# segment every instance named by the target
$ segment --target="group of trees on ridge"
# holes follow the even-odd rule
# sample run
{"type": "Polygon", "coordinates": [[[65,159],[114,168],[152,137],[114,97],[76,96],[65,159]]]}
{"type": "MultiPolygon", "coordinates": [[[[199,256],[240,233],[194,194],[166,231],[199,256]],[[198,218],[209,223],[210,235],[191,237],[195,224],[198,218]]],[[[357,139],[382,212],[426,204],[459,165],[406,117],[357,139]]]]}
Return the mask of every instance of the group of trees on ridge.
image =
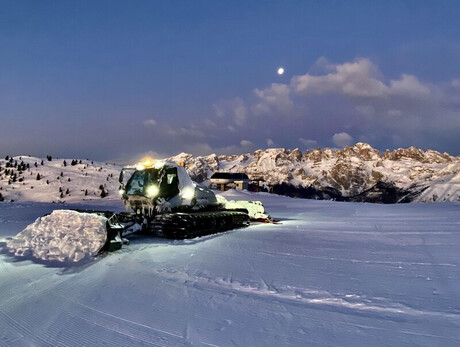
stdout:
{"type": "MultiPolygon", "coordinates": [[[[30,173],[32,177],[35,173],[31,170],[36,169],[35,181],[41,181],[47,176],[39,168],[39,166],[45,166],[44,160],[33,163],[25,163],[20,156],[18,160],[11,156],[7,155],[2,163],[0,159],[0,190],[4,191],[0,195],[0,201],[5,201],[8,196],[8,187],[1,185],[2,181],[7,182],[8,185],[13,185],[11,189],[19,188],[16,183],[22,182],[22,186],[26,185],[26,173],[30,173]]],[[[103,198],[109,195],[109,191],[105,184],[100,184],[97,190],[93,190],[92,194],[103,198]]],[[[80,160],[72,159],[69,166],[75,166],[79,164],[84,165],[80,170],[83,174],[83,176],[87,177],[89,173],[83,171],[89,167],[89,163],[85,164],[80,160]]],[[[59,186],[59,198],[62,199],[67,195],[71,195],[71,188],[59,186]]],[[[65,173],[62,170],[56,180],[57,182],[61,183],[65,173]]],[[[89,195],[88,189],[81,190],[85,197],[89,195]]],[[[47,155],[46,160],[50,162],[54,160],[51,155],[47,155]]],[[[113,174],[109,174],[106,178],[106,182],[113,178],[113,174]]],[[[64,168],[68,166],[67,161],[63,160],[62,165],[64,168]]],[[[50,178],[45,181],[47,185],[54,181],[50,178]]],[[[96,171],[101,172],[103,168],[101,167],[95,167],[96,171]]],[[[67,177],[67,181],[71,183],[71,177],[67,177]]],[[[30,189],[34,189],[34,186],[30,184],[30,189]]],[[[90,165],[94,165],[93,160],[90,165]]]]}

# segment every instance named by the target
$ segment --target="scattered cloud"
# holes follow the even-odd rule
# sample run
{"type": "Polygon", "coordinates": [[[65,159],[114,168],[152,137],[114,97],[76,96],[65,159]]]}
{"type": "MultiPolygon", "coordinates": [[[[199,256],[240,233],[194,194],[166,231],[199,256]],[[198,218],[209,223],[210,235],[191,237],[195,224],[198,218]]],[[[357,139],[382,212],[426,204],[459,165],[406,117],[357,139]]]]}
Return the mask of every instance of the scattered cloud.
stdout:
{"type": "Polygon", "coordinates": [[[143,123],[144,125],[149,126],[153,126],[157,125],[157,122],[153,119],[148,119],[149,120],[145,120],[143,123]]]}
{"type": "MultiPolygon", "coordinates": [[[[240,146],[236,145],[224,146],[214,146],[208,143],[204,142],[199,142],[188,144],[183,147],[183,152],[194,154],[192,155],[206,156],[214,153],[218,155],[230,155],[253,151],[254,149],[254,145],[251,141],[244,140],[240,142],[240,146]]],[[[171,155],[179,153],[172,153],[171,155]]]]}
{"type": "Polygon", "coordinates": [[[233,110],[235,122],[237,125],[242,126],[246,123],[247,116],[248,112],[245,104],[239,100],[238,100],[237,104],[234,106],[233,110]]]}
{"type": "Polygon", "coordinates": [[[327,66],[334,71],[324,75],[314,76],[309,73],[299,76],[292,77],[291,86],[298,94],[315,94],[338,93],[349,97],[364,98],[382,98],[394,95],[414,98],[428,96],[431,92],[430,87],[420,82],[417,77],[407,74],[402,74],[399,80],[391,80],[389,84],[385,83],[376,65],[372,63],[369,59],[358,58],[354,61],[336,65],[328,64],[327,66]]]}
{"type": "Polygon", "coordinates": [[[204,125],[208,128],[217,128],[217,124],[213,121],[209,119],[205,119],[204,121],[204,125]]]}
{"type": "Polygon", "coordinates": [[[154,134],[155,139],[171,143],[171,139],[173,139],[175,144],[191,142],[205,139],[207,136],[205,132],[201,130],[201,128],[194,124],[188,124],[188,126],[183,126],[179,127],[166,123],[161,123],[155,122],[155,126],[151,128],[148,128],[148,134],[154,134]]]}
{"type": "Polygon", "coordinates": [[[389,90],[391,94],[404,96],[416,98],[419,97],[424,97],[430,94],[430,89],[428,86],[424,85],[414,76],[403,74],[400,80],[394,80],[390,81],[390,86],[389,90]]]}
{"type": "Polygon", "coordinates": [[[295,91],[300,94],[312,94],[339,93],[353,97],[380,97],[388,94],[388,88],[377,76],[379,75],[377,67],[368,59],[356,59],[355,61],[333,66],[334,71],[326,75],[318,76],[314,76],[308,73],[300,76],[296,76],[292,78],[291,85],[295,91]]]}
{"type": "Polygon", "coordinates": [[[206,134],[202,131],[192,128],[188,128],[182,127],[177,131],[176,135],[177,134],[180,136],[188,136],[194,138],[202,139],[206,137],[206,134]]]}
{"type": "Polygon", "coordinates": [[[351,145],[353,143],[353,139],[349,134],[345,132],[341,132],[333,135],[332,140],[335,145],[339,147],[343,147],[351,145]]]}
{"type": "Polygon", "coordinates": [[[275,146],[275,143],[272,139],[268,138],[266,139],[266,143],[268,147],[272,147],[275,146]]]}
{"type": "Polygon", "coordinates": [[[267,104],[262,102],[258,102],[251,107],[252,112],[256,115],[258,115],[270,112],[270,108],[267,104]]]}
{"type": "Polygon", "coordinates": [[[235,124],[239,126],[245,125],[248,115],[248,108],[245,101],[240,97],[235,97],[234,99],[222,101],[216,104],[213,104],[213,108],[215,113],[217,117],[222,118],[226,118],[227,120],[232,119],[235,124]]]}
{"type": "Polygon", "coordinates": [[[244,147],[249,147],[254,145],[251,141],[247,140],[241,140],[240,143],[241,146],[244,147]]]}
{"type": "Polygon", "coordinates": [[[270,87],[261,90],[257,89],[254,90],[254,94],[258,97],[260,101],[252,108],[255,113],[263,113],[267,112],[272,108],[282,112],[288,112],[292,107],[293,103],[290,97],[290,89],[288,85],[284,84],[276,83],[272,83],[270,87]]]}
{"type": "Polygon", "coordinates": [[[331,72],[335,70],[335,68],[334,64],[331,64],[326,57],[323,56],[319,58],[316,61],[309,70],[310,73],[315,74],[319,74],[331,72]]]}
{"type": "Polygon", "coordinates": [[[451,86],[455,88],[459,88],[460,90],[460,79],[455,79],[451,81],[451,86]]]}
{"type": "Polygon", "coordinates": [[[375,112],[375,110],[373,106],[369,105],[360,105],[356,106],[356,111],[361,115],[370,116],[374,114],[375,112]]]}
{"type": "Polygon", "coordinates": [[[398,117],[402,116],[402,111],[395,109],[391,109],[389,110],[388,110],[387,114],[389,115],[387,116],[394,117],[398,117]]]}
{"type": "Polygon", "coordinates": [[[306,139],[302,137],[300,137],[299,140],[305,147],[306,149],[310,149],[318,147],[318,142],[316,140],[306,139]]]}
{"type": "Polygon", "coordinates": [[[212,105],[215,113],[219,118],[223,118],[225,116],[225,112],[224,108],[220,105],[216,104],[214,104],[212,105]]]}

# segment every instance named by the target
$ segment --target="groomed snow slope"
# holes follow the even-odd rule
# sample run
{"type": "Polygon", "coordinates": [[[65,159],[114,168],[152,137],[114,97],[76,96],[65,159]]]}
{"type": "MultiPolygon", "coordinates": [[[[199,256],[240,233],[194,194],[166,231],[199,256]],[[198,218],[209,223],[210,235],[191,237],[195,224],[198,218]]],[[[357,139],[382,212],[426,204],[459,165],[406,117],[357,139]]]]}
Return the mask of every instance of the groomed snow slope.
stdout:
{"type": "MultiPolygon", "coordinates": [[[[186,241],[173,241],[133,235],[129,246],[81,266],[67,268],[47,266],[29,261],[19,261],[4,252],[0,257],[0,346],[182,346],[186,345],[211,346],[459,346],[460,339],[460,203],[385,205],[305,200],[261,194],[250,194],[231,191],[224,194],[229,199],[255,199],[263,201],[268,212],[283,221],[281,225],[259,224],[243,229],[186,241]]],[[[39,216],[50,211],[56,205],[33,203],[25,204],[9,203],[0,205],[0,242],[15,235],[39,216]]],[[[105,209],[121,208],[118,204],[99,206],[105,209]]]]}

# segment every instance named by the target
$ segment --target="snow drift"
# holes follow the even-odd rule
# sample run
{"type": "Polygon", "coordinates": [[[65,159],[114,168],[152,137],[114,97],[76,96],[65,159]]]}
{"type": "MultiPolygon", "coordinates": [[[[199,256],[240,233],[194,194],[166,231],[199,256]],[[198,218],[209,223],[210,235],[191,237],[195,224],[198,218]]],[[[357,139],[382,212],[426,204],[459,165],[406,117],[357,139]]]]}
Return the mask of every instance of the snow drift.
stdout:
{"type": "Polygon", "coordinates": [[[35,222],[29,225],[21,232],[7,242],[7,248],[17,256],[30,256],[42,260],[64,262],[76,262],[96,255],[105,243],[107,238],[106,227],[106,218],[92,214],[78,212],[70,210],[55,210],[50,214],[35,220],[35,222]]]}

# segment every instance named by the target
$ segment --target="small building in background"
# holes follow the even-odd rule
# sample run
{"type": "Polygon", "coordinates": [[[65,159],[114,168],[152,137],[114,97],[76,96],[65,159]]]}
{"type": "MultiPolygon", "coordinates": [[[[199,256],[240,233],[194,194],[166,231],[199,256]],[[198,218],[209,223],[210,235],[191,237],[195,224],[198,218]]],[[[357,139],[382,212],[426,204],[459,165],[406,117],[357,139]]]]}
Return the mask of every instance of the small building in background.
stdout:
{"type": "Polygon", "coordinates": [[[248,176],[244,173],[217,172],[212,175],[210,179],[211,183],[211,187],[216,187],[223,191],[230,189],[235,189],[239,190],[248,189],[249,184],[249,180],[248,176]]]}

